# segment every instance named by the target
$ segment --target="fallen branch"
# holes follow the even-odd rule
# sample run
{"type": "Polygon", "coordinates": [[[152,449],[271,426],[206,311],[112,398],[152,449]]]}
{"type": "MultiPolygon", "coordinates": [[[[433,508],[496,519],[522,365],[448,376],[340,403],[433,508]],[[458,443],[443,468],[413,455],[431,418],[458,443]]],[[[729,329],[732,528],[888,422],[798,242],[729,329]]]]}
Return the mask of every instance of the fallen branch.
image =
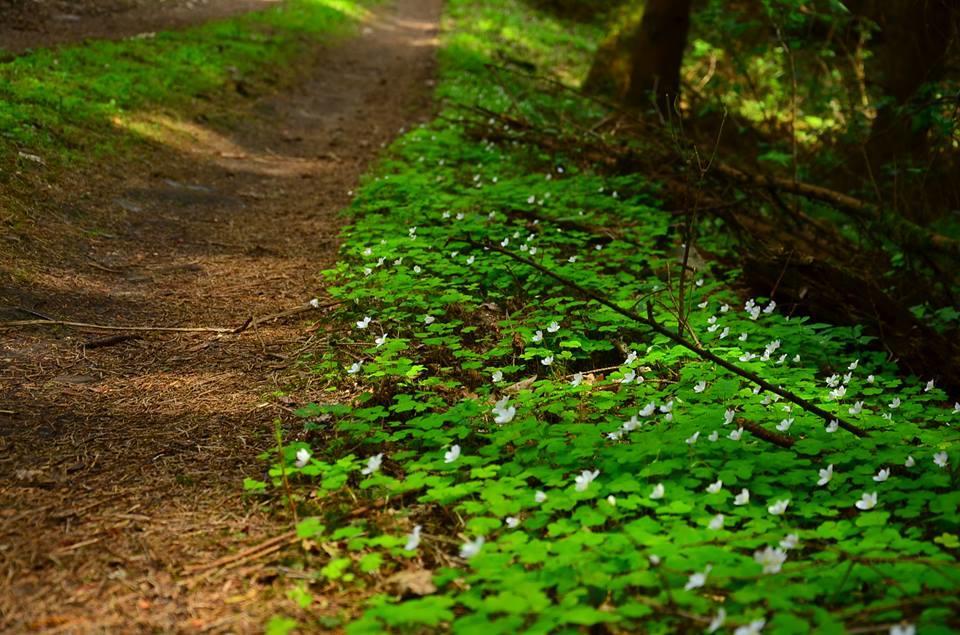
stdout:
{"type": "Polygon", "coordinates": [[[905,248],[918,250],[931,249],[954,256],[960,256],[960,242],[944,235],[933,232],[910,221],[900,215],[874,206],[862,200],[824,187],[773,176],[751,174],[722,163],[717,163],[715,167],[716,173],[739,183],[768,189],[772,189],[828,203],[860,220],[867,222],[879,222],[884,227],[893,231],[895,240],[905,248]]]}
{"type": "Polygon", "coordinates": [[[619,306],[596,293],[571,281],[539,264],[492,244],[482,243],[466,237],[465,242],[477,247],[500,253],[525,264],[556,280],[586,298],[594,301],[629,319],[642,324],[676,344],[691,351],[698,356],[712,362],[734,374],[753,382],[763,389],[778,395],[806,411],[816,415],[828,422],[836,420],[840,427],[859,437],[868,437],[867,431],[825,410],[792,392],[770,383],[755,373],[742,368],[703,348],[675,333],[655,320],[652,315],[652,310],[649,304],[647,317],[619,306]]]}
{"type": "Polygon", "coordinates": [[[185,573],[196,573],[213,569],[236,565],[273,552],[292,542],[296,541],[297,535],[295,529],[262,542],[252,547],[208,563],[188,565],[183,569],[185,573]]]}
{"type": "Polygon", "coordinates": [[[270,321],[312,310],[319,310],[339,305],[340,301],[321,305],[306,304],[299,307],[261,318],[249,318],[241,325],[237,327],[179,327],[107,325],[51,319],[19,320],[0,322],[0,329],[30,326],[63,326],[91,330],[120,331],[149,332],[202,332],[224,334],[238,334],[248,329],[270,321]]]}

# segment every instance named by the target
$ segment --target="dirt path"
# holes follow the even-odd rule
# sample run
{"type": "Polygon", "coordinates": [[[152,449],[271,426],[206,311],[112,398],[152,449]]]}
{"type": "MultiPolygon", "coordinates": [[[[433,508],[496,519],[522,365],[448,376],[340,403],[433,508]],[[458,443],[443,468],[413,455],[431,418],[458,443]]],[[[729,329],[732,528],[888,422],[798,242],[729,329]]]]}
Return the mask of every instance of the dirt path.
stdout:
{"type": "MultiPolygon", "coordinates": [[[[238,335],[153,333],[107,346],[86,347],[82,344],[107,335],[52,328],[0,332],[0,631],[255,631],[283,600],[271,597],[271,583],[283,570],[258,562],[197,572],[190,565],[210,563],[290,529],[242,496],[243,476],[262,477],[264,466],[255,457],[271,444],[272,421],[305,395],[279,399],[269,394],[290,379],[292,357],[305,346],[323,345],[322,315],[315,312],[259,326],[238,335]]],[[[0,290],[0,307],[18,306],[62,318],[111,324],[238,325],[251,315],[269,315],[301,305],[319,294],[319,272],[334,261],[339,210],[383,143],[429,114],[439,0],[400,0],[381,10],[362,35],[319,53],[296,88],[251,103],[230,127],[187,124],[169,147],[156,149],[135,165],[104,165],[101,173],[65,189],[60,205],[99,210],[110,221],[77,247],[48,236],[34,245],[40,269],[22,284],[0,290]]],[[[336,598],[329,598],[325,610],[337,613],[336,598]]]]}
{"type": "Polygon", "coordinates": [[[180,28],[249,11],[263,9],[275,4],[275,0],[0,0],[0,51],[19,53],[28,49],[79,42],[89,38],[116,39],[168,29],[180,28]]]}

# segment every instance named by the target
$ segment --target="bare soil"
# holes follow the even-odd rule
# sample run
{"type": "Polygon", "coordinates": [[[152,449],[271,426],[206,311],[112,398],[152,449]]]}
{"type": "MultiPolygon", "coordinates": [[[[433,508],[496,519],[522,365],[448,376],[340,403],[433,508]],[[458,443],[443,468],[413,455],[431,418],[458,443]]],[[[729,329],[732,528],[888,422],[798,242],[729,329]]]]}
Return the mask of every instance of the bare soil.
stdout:
{"type": "MultiPolygon", "coordinates": [[[[306,310],[251,326],[240,333],[105,332],[52,326],[0,329],[0,631],[87,632],[255,632],[273,612],[294,610],[280,592],[296,574],[279,561],[276,550],[290,543],[291,520],[280,510],[265,509],[241,491],[244,477],[263,478],[266,464],[256,457],[272,447],[274,419],[296,426],[289,410],[320,392],[295,362],[301,354],[322,349],[327,331],[323,311],[306,310]]],[[[43,175],[44,191],[37,191],[37,178],[15,178],[0,199],[32,219],[30,224],[4,228],[0,267],[0,320],[46,317],[111,325],[237,327],[250,318],[277,315],[323,297],[319,272],[334,262],[341,216],[360,175],[401,128],[426,119],[430,112],[440,0],[400,0],[377,11],[358,37],[322,49],[296,69],[294,86],[185,118],[149,115],[167,135],[133,162],[104,162],[96,171],[43,175]]],[[[352,608],[332,594],[311,609],[333,615],[352,608]]]]}

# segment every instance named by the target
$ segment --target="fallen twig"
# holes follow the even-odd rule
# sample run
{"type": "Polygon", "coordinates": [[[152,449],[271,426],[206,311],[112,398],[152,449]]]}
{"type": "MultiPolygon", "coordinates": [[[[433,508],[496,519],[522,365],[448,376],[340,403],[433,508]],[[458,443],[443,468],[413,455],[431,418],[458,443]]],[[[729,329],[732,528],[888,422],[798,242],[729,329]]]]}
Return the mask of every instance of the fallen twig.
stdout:
{"type": "Polygon", "coordinates": [[[477,247],[485,248],[504,255],[523,263],[547,275],[583,296],[600,304],[627,318],[645,325],[652,330],[678,345],[715,364],[758,385],[763,389],[778,395],[803,409],[820,417],[828,422],[836,420],[840,427],[859,437],[868,437],[867,431],[841,418],[837,415],[826,411],[792,392],[770,383],[755,373],[742,368],[691,342],[662,325],[653,318],[651,306],[648,304],[648,315],[644,316],[619,306],[596,293],[571,281],[539,264],[490,243],[482,243],[466,237],[465,242],[477,247]]]}
{"type": "Polygon", "coordinates": [[[107,325],[51,319],[25,320],[17,320],[0,322],[0,329],[30,326],[65,326],[81,329],[115,331],[158,332],[202,332],[226,334],[238,334],[253,326],[285,317],[312,310],[319,310],[336,306],[340,302],[333,302],[325,304],[306,304],[299,307],[261,318],[249,318],[241,325],[237,327],[179,327],[107,325]]]}
{"type": "Polygon", "coordinates": [[[271,553],[296,540],[297,535],[295,530],[291,530],[280,535],[271,538],[251,547],[208,563],[189,565],[184,568],[185,573],[196,573],[218,568],[233,566],[271,553]]]}

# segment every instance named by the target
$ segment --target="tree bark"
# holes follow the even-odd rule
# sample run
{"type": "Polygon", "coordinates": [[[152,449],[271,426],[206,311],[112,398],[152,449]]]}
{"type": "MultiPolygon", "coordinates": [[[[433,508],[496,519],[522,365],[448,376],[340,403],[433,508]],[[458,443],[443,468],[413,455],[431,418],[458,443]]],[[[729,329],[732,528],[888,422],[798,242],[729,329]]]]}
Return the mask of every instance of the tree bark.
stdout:
{"type": "Polygon", "coordinates": [[[639,107],[649,104],[652,96],[657,109],[665,115],[673,112],[680,92],[680,72],[689,29],[692,0],[647,0],[639,30],[632,48],[630,82],[626,97],[626,104],[639,107]]]}
{"type": "Polygon", "coordinates": [[[892,162],[920,164],[928,157],[928,127],[904,111],[923,84],[942,79],[946,69],[946,56],[953,34],[953,24],[960,12],[960,0],[850,0],[847,5],[853,12],[875,23],[878,28],[869,45],[874,58],[868,68],[868,79],[886,99],[879,107],[866,144],[866,151],[870,166],[879,179],[881,167],[892,162]]]}

